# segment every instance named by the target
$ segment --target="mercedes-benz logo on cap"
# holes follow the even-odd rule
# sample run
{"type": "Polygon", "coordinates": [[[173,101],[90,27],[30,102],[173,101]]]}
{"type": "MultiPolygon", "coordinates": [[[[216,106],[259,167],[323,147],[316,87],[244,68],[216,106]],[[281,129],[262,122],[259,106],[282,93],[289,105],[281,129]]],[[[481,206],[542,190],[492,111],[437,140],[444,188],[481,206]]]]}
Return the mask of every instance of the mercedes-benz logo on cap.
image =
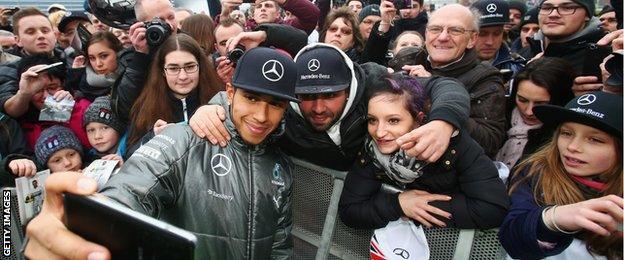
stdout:
{"type": "Polygon", "coordinates": [[[406,250],[402,248],[395,248],[393,251],[394,254],[399,256],[404,259],[408,259],[410,256],[409,252],[406,250]]]}
{"type": "Polygon", "coordinates": [[[491,3],[486,6],[486,10],[490,13],[492,13],[496,11],[497,10],[497,6],[493,3],[491,3]]]}
{"type": "Polygon", "coordinates": [[[284,72],[284,68],[282,64],[279,61],[275,60],[269,60],[263,64],[262,71],[263,76],[268,80],[274,82],[279,81],[283,76],[284,72]]]}
{"type": "Polygon", "coordinates": [[[591,104],[596,100],[596,96],[593,94],[586,94],[582,96],[577,100],[577,103],[580,105],[587,105],[591,104]]]}
{"type": "Polygon", "coordinates": [[[308,63],[307,65],[309,70],[313,72],[316,71],[320,68],[320,61],[316,59],[311,59],[308,63]]]}
{"type": "Polygon", "coordinates": [[[231,161],[228,157],[223,154],[218,153],[214,155],[213,155],[211,159],[211,168],[214,174],[221,177],[226,175],[231,171],[232,165],[231,161]]]}

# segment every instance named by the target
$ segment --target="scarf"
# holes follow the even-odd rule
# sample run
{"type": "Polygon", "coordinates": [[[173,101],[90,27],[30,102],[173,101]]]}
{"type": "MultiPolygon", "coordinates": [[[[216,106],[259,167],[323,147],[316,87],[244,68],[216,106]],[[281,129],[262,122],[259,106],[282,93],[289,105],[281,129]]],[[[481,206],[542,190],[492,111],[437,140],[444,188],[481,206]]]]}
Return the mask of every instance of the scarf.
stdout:
{"type": "Polygon", "coordinates": [[[515,165],[522,155],[526,144],[528,141],[528,131],[532,129],[536,129],[542,127],[542,124],[533,125],[529,125],[525,124],[523,120],[517,107],[513,109],[511,119],[511,128],[507,131],[508,139],[503,146],[499,151],[496,156],[496,161],[500,161],[504,163],[511,169],[515,165]]]}
{"type": "Polygon", "coordinates": [[[90,66],[86,66],[86,79],[89,86],[93,88],[103,89],[104,88],[108,89],[112,86],[123,71],[123,67],[119,65],[115,71],[105,75],[97,74],[90,66]]]}
{"type": "Polygon", "coordinates": [[[413,182],[423,174],[423,169],[427,164],[426,162],[417,160],[416,158],[412,158],[406,155],[404,151],[400,150],[389,155],[383,154],[380,152],[375,142],[368,136],[365,147],[366,151],[372,158],[373,163],[377,168],[382,169],[389,178],[399,184],[405,185],[413,182]]]}

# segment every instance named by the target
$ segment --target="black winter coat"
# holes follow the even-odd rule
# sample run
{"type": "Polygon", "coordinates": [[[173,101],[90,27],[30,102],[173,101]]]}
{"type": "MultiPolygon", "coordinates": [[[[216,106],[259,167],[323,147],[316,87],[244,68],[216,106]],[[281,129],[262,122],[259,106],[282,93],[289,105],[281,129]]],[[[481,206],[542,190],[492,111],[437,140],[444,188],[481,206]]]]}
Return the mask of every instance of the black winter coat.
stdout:
{"type": "Polygon", "coordinates": [[[12,174],[8,166],[11,161],[17,159],[29,159],[35,162],[33,152],[28,148],[26,140],[20,127],[17,121],[4,114],[0,113],[0,187],[15,187],[15,180],[16,176],[12,174]]]}
{"type": "MultiPolygon", "coordinates": [[[[498,176],[497,169],[489,158],[483,153],[483,149],[471,138],[465,133],[461,133],[452,139],[446,153],[436,163],[425,166],[423,175],[404,187],[407,190],[417,189],[434,194],[443,194],[451,197],[451,201],[432,201],[428,204],[452,214],[452,219],[438,218],[449,227],[486,229],[497,227],[501,224],[506,214],[509,204],[505,186],[498,176]]],[[[398,193],[388,193],[381,190],[382,183],[393,184],[382,170],[376,168],[368,155],[363,155],[346,177],[339,205],[339,213],[342,220],[347,226],[366,229],[379,228],[386,226],[389,221],[393,221],[405,215],[399,203],[398,193]]]]}

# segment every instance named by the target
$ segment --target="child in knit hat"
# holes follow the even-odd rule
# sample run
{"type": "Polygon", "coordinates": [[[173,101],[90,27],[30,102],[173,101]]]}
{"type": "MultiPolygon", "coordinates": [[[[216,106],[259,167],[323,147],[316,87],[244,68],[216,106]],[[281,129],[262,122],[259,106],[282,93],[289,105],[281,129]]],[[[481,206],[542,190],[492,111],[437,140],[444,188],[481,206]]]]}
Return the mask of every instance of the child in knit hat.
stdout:
{"type": "Polygon", "coordinates": [[[43,131],[35,143],[35,153],[37,162],[48,167],[51,173],[63,171],[80,171],[82,168],[82,159],[83,151],[81,143],[73,132],[67,127],[57,125],[48,128],[43,131]]]}
{"type": "Polygon", "coordinates": [[[99,158],[107,160],[116,160],[123,162],[122,157],[125,151],[125,127],[112,111],[110,99],[107,95],[95,99],[93,103],[88,107],[83,116],[83,123],[89,142],[94,147],[88,153],[92,160],[99,158]]]}

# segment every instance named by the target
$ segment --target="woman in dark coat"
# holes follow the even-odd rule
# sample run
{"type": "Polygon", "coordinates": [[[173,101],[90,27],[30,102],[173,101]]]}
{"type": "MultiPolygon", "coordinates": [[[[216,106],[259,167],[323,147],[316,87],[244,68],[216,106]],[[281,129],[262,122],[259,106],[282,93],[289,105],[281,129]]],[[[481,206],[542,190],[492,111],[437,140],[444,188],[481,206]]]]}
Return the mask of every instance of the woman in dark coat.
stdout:
{"type": "Polygon", "coordinates": [[[407,217],[416,222],[428,227],[434,226],[464,228],[491,228],[499,226],[505,216],[509,202],[505,192],[505,188],[492,161],[485,155],[482,148],[463,131],[453,137],[445,154],[436,162],[429,164],[406,156],[395,140],[426,122],[426,114],[429,101],[419,80],[402,74],[394,74],[389,78],[380,81],[368,95],[368,132],[370,136],[366,142],[362,157],[349,173],[346,178],[339,207],[340,217],[346,225],[357,228],[380,228],[401,217],[407,217]],[[387,193],[381,190],[382,182],[396,185],[406,191],[399,193],[387,193]]]}

